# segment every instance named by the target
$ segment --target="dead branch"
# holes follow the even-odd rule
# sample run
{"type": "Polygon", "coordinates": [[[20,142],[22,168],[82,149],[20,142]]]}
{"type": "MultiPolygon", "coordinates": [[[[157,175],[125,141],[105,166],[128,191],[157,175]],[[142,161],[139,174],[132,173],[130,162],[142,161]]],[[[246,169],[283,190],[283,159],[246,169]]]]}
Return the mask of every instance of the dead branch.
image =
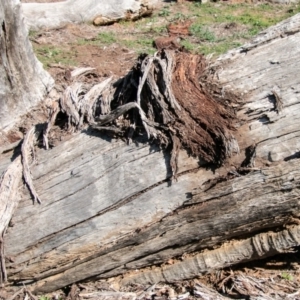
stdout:
{"type": "Polygon", "coordinates": [[[80,124],[80,117],[79,113],[81,106],[81,101],[83,97],[84,89],[82,83],[76,82],[69,86],[68,86],[64,92],[60,102],[62,112],[66,113],[69,119],[68,118],[69,129],[71,129],[73,125],[77,128],[80,124]]]}
{"type": "Polygon", "coordinates": [[[43,133],[43,143],[44,147],[48,150],[49,149],[49,145],[48,136],[50,131],[54,125],[55,122],[58,114],[60,110],[59,105],[59,104],[57,101],[53,101],[50,113],[50,119],[47,124],[46,128],[43,133]]]}
{"type": "MultiPolygon", "coordinates": [[[[94,122],[94,112],[93,108],[97,100],[101,97],[103,98],[104,94],[105,90],[109,88],[111,84],[113,77],[110,77],[100,83],[93,86],[85,95],[82,102],[81,109],[81,118],[80,125],[82,126],[83,122],[83,118],[86,117],[88,122],[90,123],[94,122]]],[[[110,107],[110,103],[112,99],[106,100],[108,99],[102,99],[101,104],[100,102],[101,112],[102,114],[106,114],[110,113],[111,109],[110,107]]]]}
{"type": "Polygon", "coordinates": [[[85,75],[92,73],[92,72],[96,69],[91,67],[87,67],[85,68],[78,68],[74,69],[71,73],[71,77],[74,78],[76,78],[80,76],[85,75]]]}
{"type": "Polygon", "coordinates": [[[30,158],[32,154],[34,154],[35,131],[35,126],[33,126],[27,133],[24,139],[21,150],[22,154],[23,174],[25,182],[29,190],[33,197],[33,202],[37,201],[40,205],[41,201],[35,189],[32,179],[30,169],[30,158]]]}

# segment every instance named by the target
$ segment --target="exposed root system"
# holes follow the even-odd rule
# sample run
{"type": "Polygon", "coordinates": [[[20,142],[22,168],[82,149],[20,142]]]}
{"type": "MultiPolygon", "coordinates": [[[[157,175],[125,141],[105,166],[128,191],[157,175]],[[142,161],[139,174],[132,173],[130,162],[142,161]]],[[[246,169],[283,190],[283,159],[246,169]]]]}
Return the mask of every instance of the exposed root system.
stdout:
{"type": "MultiPolygon", "coordinates": [[[[204,56],[169,50],[163,50],[152,56],[141,56],[137,63],[125,77],[115,82],[110,78],[92,87],[85,87],[74,79],[72,84],[66,89],[60,100],[60,109],[69,117],[68,126],[77,129],[82,128],[85,122],[96,129],[109,131],[125,135],[129,141],[133,138],[135,134],[145,130],[149,139],[154,140],[164,147],[172,146],[171,168],[176,176],[176,163],[179,148],[184,148],[192,155],[197,157],[205,162],[220,166],[226,158],[239,151],[237,143],[233,135],[235,115],[231,107],[224,102],[214,99],[201,83],[205,79],[206,65],[204,56]]],[[[49,129],[44,136],[45,144],[48,145],[47,137],[49,129]]],[[[47,128],[51,128],[54,122],[53,117],[47,128]]],[[[55,108],[54,115],[58,113],[55,108]]]]}

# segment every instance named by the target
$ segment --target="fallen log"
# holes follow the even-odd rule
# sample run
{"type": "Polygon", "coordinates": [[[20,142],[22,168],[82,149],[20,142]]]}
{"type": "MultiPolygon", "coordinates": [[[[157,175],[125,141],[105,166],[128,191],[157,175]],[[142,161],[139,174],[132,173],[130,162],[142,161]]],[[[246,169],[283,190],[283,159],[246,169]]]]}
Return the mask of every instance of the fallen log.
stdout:
{"type": "MultiPolygon", "coordinates": [[[[152,62],[161,59],[157,65],[147,64],[148,58],[137,68],[141,72],[133,93],[123,88],[117,99],[103,103],[107,113],[97,119],[89,110],[88,116],[100,126],[106,125],[107,116],[113,116],[108,125],[112,128],[133,126],[136,135],[130,145],[94,130],[88,129],[74,133],[70,139],[49,150],[37,149],[36,154],[38,161],[31,169],[34,185],[41,201],[41,205],[32,205],[31,196],[26,187],[20,187],[20,202],[5,236],[5,250],[8,284],[26,284],[37,292],[51,291],[78,281],[107,278],[124,275],[123,284],[132,283],[132,270],[165,263],[171,258],[180,259],[185,252],[195,257],[202,251],[207,259],[215,258],[214,253],[224,253],[228,240],[233,249],[238,245],[242,251],[248,241],[267,240],[257,246],[268,245],[267,251],[257,251],[252,255],[245,255],[244,259],[256,259],[286,250],[299,244],[298,226],[289,226],[285,232],[284,227],[299,222],[299,172],[297,164],[299,156],[299,126],[298,119],[300,81],[296,74],[299,67],[300,14],[262,33],[250,43],[223,56],[214,64],[206,67],[200,82],[195,63],[199,58],[192,55],[177,54],[186,58],[187,70],[179,59],[173,69],[166,59],[171,52],[161,52],[163,56],[150,58],[152,62]],[[113,111],[125,105],[135,107],[140,114],[112,115],[113,111]],[[173,71],[169,78],[164,76],[163,68],[173,71]],[[276,236],[281,242],[272,244],[269,240],[276,236]],[[148,136],[157,139],[158,144],[148,142],[148,136]],[[170,144],[176,152],[175,158],[166,144],[170,144]],[[133,102],[128,102],[126,95],[135,95],[133,102]],[[188,115],[181,124],[178,116],[188,115]],[[233,151],[235,144],[239,144],[240,152],[233,151]],[[179,146],[174,145],[175,138],[182,142],[179,146]],[[171,180],[174,174],[175,165],[177,180],[171,180]],[[208,107],[206,112],[200,105],[208,107]],[[189,74],[192,69],[194,77],[189,74]]],[[[224,263],[203,263],[204,267],[191,270],[190,260],[184,258],[175,271],[186,268],[192,276],[244,260],[232,250],[224,263]]],[[[68,100],[70,126],[80,130],[80,114],[84,115],[88,111],[80,104],[84,97],[70,93],[72,97],[68,100]]],[[[13,154],[5,151],[0,157],[0,170],[4,170],[13,154]]],[[[132,87],[124,83],[137,76],[132,73],[122,82],[121,87],[132,87]]],[[[168,278],[162,275],[158,280],[177,281],[179,275],[168,278]]]]}
{"type": "Polygon", "coordinates": [[[150,14],[157,6],[159,2],[158,0],[115,0],[111,1],[101,0],[69,0],[53,3],[23,3],[22,7],[27,27],[32,30],[38,30],[42,28],[47,29],[59,28],[67,24],[72,23],[92,22],[96,25],[107,25],[122,20],[120,19],[134,20],[150,14]]]}

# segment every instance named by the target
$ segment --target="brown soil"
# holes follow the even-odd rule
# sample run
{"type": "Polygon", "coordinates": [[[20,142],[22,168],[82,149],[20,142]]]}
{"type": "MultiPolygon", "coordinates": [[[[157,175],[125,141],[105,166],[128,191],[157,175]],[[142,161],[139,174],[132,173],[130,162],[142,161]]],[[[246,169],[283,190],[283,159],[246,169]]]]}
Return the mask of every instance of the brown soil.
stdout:
{"type": "MultiPolygon", "coordinates": [[[[45,46],[54,47],[63,45],[66,58],[71,54],[73,62],[71,64],[75,67],[91,67],[96,68],[96,72],[99,76],[104,77],[109,76],[113,74],[117,76],[123,76],[127,73],[134,63],[136,56],[135,52],[124,47],[114,44],[107,46],[92,45],[88,43],[75,43],[73,42],[79,39],[84,39],[87,41],[93,42],[101,29],[84,24],[70,24],[58,30],[53,30],[39,33],[36,37],[30,39],[35,45],[35,49],[37,52],[45,46]]],[[[61,64],[48,64],[48,72],[55,78],[58,71],[67,67],[61,64]]],[[[118,27],[118,24],[110,26],[113,27],[118,27]]]]}

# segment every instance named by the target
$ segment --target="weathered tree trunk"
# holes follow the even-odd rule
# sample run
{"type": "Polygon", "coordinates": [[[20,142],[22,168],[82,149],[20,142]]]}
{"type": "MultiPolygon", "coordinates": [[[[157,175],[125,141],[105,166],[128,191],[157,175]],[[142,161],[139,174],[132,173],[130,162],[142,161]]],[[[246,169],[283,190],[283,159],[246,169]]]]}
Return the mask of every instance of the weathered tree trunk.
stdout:
{"type": "Polygon", "coordinates": [[[5,129],[9,128],[17,121],[18,117],[22,115],[44,98],[45,95],[53,85],[53,80],[49,74],[43,70],[42,65],[36,58],[33,52],[32,47],[28,39],[28,33],[24,26],[23,19],[20,14],[20,5],[18,0],[10,1],[2,0],[0,3],[0,90],[0,128],[5,129]]]}
{"type": "Polygon", "coordinates": [[[57,28],[65,25],[71,23],[94,22],[95,25],[104,25],[113,23],[122,19],[126,19],[130,20],[138,18],[144,15],[151,14],[153,10],[157,5],[159,1],[157,0],[112,0],[108,1],[104,0],[67,0],[67,1],[51,3],[23,3],[23,10],[27,26],[31,29],[35,30],[43,28],[57,28]]]}
{"type": "MultiPolygon", "coordinates": [[[[40,292],[51,291],[74,282],[94,278],[107,278],[124,273],[122,284],[135,283],[153,283],[157,281],[172,281],[195,276],[200,273],[232,264],[268,256],[300,244],[300,232],[298,222],[300,204],[299,199],[300,173],[298,165],[299,149],[299,136],[300,81],[297,71],[300,66],[300,14],[260,34],[251,43],[222,56],[210,69],[210,78],[205,82],[218,96],[219,101],[228,101],[235,96],[238,121],[234,133],[241,152],[226,159],[222,167],[205,163],[187,155],[184,150],[179,151],[177,167],[177,180],[172,180],[171,164],[172,157],[169,152],[148,144],[145,138],[141,137],[128,146],[121,140],[111,139],[90,129],[73,135],[71,139],[48,151],[39,149],[36,154],[38,163],[30,168],[36,191],[42,201],[41,205],[32,205],[31,196],[25,187],[20,187],[20,202],[4,240],[8,282],[31,284],[34,290],[40,292]],[[185,253],[195,253],[207,249],[214,249],[163,269],[159,269],[134,276],[125,275],[128,271],[166,262],[185,253]]],[[[0,157],[0,171],[5,170],[13,154],[8,152],[0,157]]],[[[176,75],[184,79],[184,68],[176,75]]],[[[216,124],[215,120],[211,116],[211,123],[216,124]]]]}
{"type": "MultiPolygon", "coordinates": [[[[5,141],[6,133],[11,127],[19,121],[20,116],[25,114],[34,106],[44,99],[45,95],[51,88],[53,84],[53,80],[49,74],[43,70],[42,65],[36,58],[34,54],[30,43],[28,39],[28,34],[24,26],[23,19],[21,18],[19,1],[0,1],[0,146],[5,141]]],[[[0,281],[6,280],[7,276],[5,268],[5,261],[3,253],[3,236],[13,213],[18,204],[17,190],[22,178],[22,169],[21,158],[17,157],[14,161],[6,170],[5,172],[1,172],[0,183],[0,267],[0,281]]]]}

